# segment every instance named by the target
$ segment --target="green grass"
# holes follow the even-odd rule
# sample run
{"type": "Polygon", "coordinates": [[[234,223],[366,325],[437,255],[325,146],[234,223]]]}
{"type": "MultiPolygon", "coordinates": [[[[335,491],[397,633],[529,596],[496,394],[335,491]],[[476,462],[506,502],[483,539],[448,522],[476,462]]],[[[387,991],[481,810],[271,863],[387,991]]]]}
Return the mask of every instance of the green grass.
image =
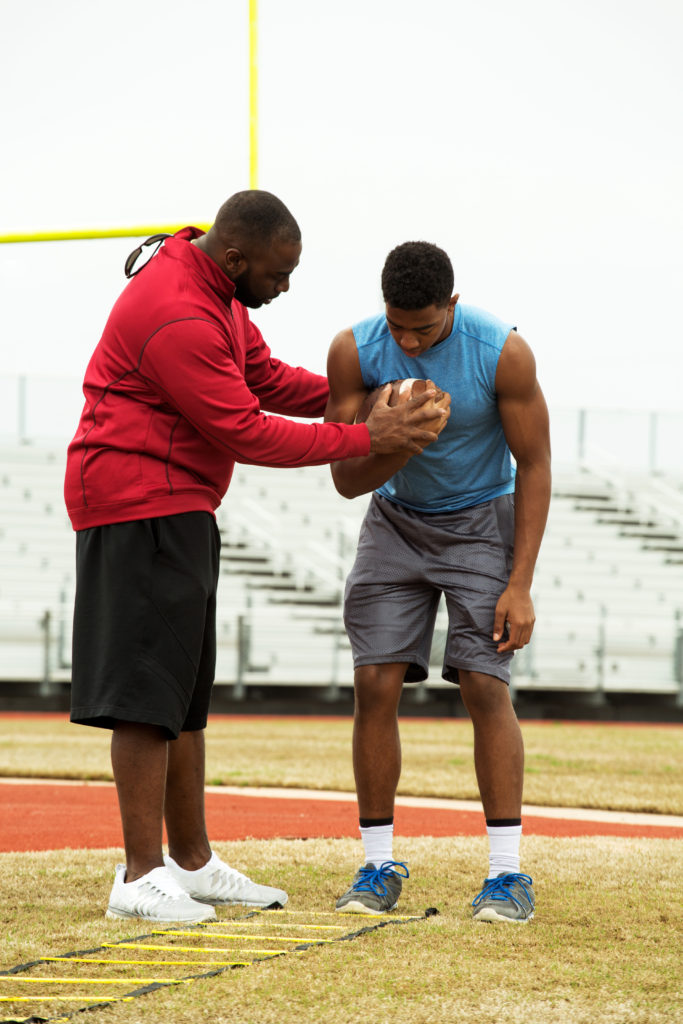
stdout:
{"type": "MultiPolygon", "coordinates": [[[[469,916],[469,902],[481,884],[486,852],[483,838],[403,839],[401,846],[412,869],[399,910],[420,915],[427,906],[437,906],[440,915],[418,923],[392,926],[354,940],[272,960],[197,982],[186,988],[161,991],[99,1012],[93,1020],[107,1024],[208,1021],[229,1024],[334,1024],[367,1021],[566,1024],[661,1024],[683,1020],[683,1002],[679,985],[682,932],[680,910],[680,842],[655,840],[526,838],[524,845],[526,866],[535,878],[539,913],[527,926],[476,925],[469,916]]],[[[150,926],[105,921],[102,915],[118,850],[0,856],[0,884],[3,894],[4,966],[148,933],[150,926]]],[[[284,885],[290,892],[290,908],[328,911],[355,869],[359,850],[354,840],[275,841],[216,844],[219,853],[260,880],[284,885]]],[[[330,919],[352,931],[367,921],[344,916],[330,919]]],[[[179,977],[193,969],[157,967],[144,970],[179,977]]],[[[65,966],[40,967],[41,976],[65,976],[65,966]]],[[[93,967],[72,965],[69,972],[93,977],[93,967]]],[[[245,910],[218,910],[222,919],[241,917],[245,910]]],[[[5,1008],[25,1018],[30,1009],[17,1004],[5,1008]]],[[[137,969],[108,967],[107,977],[128,973],[137,969]]],[[[59,1011],[54,1004],[38,1008],[42,1016],[59,1011]]],[[[98,992],[91,983],[76,992],[98,992]]]]}
{"type": "MultiPolygon", "coordinates": [[[[683,814],[683,727],[671,727],[522,722],[526,751],[525,802],[532,804],[683,814]]],[[[351,721],[342,719],[211,718],[207,732],[207,782],[212,785],[279,786],[354,791],[350,755],[351,721]]],[[[0,776],[111,779],[108,732],[71,725],[64,719],[1,720],[0,776]]],[[[402,721],[403,768],[399,789],[400,794],[479,799],[472,758],[472,729],[468,720],[450,719],[437,721],[415,719],[402,721]]]]}
{"type": "MultiPolygon", "coordinates": [[[[680,978],[683,940],[681,841],[652,839],[524,837],[523,866],[534,878],[538,909],[535,920],[526,926],[475,925],[469,906],[486,872],[486,838],[397,838],[394,850],[411,868],[398,910],[419,915],[436,905],[440,915],[418,923],[391,926],[357,939],[278,958],[99,1010],[89,1020],[103,1024],[357,1024],[433,1024],[674,1024],[683,1020],[680,978]]],[[[681,728],[523,723],[528,765],[525,799],[529,802],[682,813],[681,728]]],[[[143,934],[151,929],[134,922],[106,922],[103,915],[119,850],[0,855],[2,967],[143,934]]],[[[207,740],[207,779],[214,782],[353,789],[349,752],[351,721],[310,719],[217,719],[210,721],[207,740]]],[[[358,866],[359,841],[314,839],[217,843],[218,854],[257,880],[285,887],[293,910],[329,911],[358,866]]],[[[47,719],[1,721],[0,774],[81,778],[110,778],[109,734],[47,719]]],[[[412,721],[403,722],[404,764],[401,792],[475,798],[470,725],[463,721],[412,721]]],[[[79,1004],[0,1004],[0,1019],[63,1016],[79,1004]]],[[[178,977],[197,971],[182,967],[146,969],[178,977]]],[[[65,976],[64,966],[40,967],[41,976],[65,976]]],[[[221,920],[242,916],[246,911],[220,909],[221,920]]],[[[342,917],[340,922],[353,931],[357,919],[342,917]]],[[[132,970],[111,965],[106,976],[132,970]]],[[[92,967],[71,965],[72,971],[92,973],[92,967]]],[[[75,992],[96,992],[91,983],[75,992]]]]}

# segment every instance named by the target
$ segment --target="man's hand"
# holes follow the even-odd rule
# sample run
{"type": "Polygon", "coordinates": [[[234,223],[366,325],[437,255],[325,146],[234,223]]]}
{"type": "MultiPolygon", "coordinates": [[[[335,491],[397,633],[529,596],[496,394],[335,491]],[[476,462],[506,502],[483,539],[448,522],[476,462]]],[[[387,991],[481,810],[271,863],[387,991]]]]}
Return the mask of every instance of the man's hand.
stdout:
{"type": "Polygon", "coordinates": [[[442,427],[436,432],[432,429],[426,429],[426,425],[434,421],[435,416],[443,420],[444,425],[450,413],[450,401],[434,407],[438,389],[429,386],[421,395],[414,397],[394,407],[388,405],[392,390],[392,384],[387,384],[383,389],[366,421],[371,440],[370,453],[387,454],[403,451],[419,454],[429,444],[436,440],[442,427]]]}
{"type": "Polygon", "coordinates": [[[530,593],[527,588],[509,584],[498,600],[494,616],[493,639],[498,644],[497,648],[498,654],[521,649],[530,641],[535,621],[535,616],[533,604],[530,593]]]}

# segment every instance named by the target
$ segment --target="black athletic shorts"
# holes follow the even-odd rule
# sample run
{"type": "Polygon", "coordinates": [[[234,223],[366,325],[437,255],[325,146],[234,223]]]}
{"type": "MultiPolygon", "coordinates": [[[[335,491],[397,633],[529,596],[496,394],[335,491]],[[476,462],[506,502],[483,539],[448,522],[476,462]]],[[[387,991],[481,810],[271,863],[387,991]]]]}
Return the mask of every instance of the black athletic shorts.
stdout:
{"type": "Polygon", "coordinates": [[[173,739],[181,732],[205,728],[215,670],[216,642],[215,614],[221,538],[214,517],[204,511],[95,527],[77,532],[76,545],[77,577],[73,633],[71,721],[111,729],[118,720],[162,726],[173,739]]]}

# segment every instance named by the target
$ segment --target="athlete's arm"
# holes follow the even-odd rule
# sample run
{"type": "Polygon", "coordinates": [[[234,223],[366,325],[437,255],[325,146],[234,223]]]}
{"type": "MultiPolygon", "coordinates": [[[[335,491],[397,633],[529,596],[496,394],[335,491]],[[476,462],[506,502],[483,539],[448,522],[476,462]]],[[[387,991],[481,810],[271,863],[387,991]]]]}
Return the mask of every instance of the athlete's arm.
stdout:
{"type": "Polygon", "coordinates": [[[536,377],[535,359],[527,343],[516,331],[511,331],[500,354],[495,381],[499,411],[506,439],[517,466],[515,489],[515,522],[513,564],[508,584],[497,604],[494,621],[493,638],[501,652],[519,649],[529,642],[535,621],[531,590],[534,570],[548,515],[551,487],[551,471],[549,421],[546,403],[536,377]],[[503,638],[506,622],[509,636],[503,638]]]}
{"type": "MultiPolygon", "coordinates": [[[[370,454],[333,463],[331,469],[335,487],[344,497],[351,498],[370,492],[383,484],[428,444],[438,436],[419,425],[434,416],[422,408],[436,392],[432,390],[417,398],[394,408],[389,408],[387,400],[391,388],[387,386],[386,393],[377,400],[366,422],[371,436],[370,454]]],[[[331,345],[328,356],[327,373],[330,392],[324,421],[352,424],[368,392],[362,378],[355,340],[351,329],[345,329],[336,336],[331,345]]]]}

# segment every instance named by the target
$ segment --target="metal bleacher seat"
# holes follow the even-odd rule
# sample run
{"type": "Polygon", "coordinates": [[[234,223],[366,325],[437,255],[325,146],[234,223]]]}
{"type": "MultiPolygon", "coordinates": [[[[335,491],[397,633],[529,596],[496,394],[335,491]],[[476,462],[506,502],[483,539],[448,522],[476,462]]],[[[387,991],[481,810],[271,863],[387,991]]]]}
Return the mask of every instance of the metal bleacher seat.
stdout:
{"type": "Polygon", "coordinates": [[[69,680],[66,628],[66,608],[71,604],[74,579],[74,540],[62,497],[65,450],[57,446],[46,448],[23,444],[5,444],[0,446],[0,649],[0,677],[4,680],[69,680]]]}
{"type": "Polygon", "coordinates": [[[345,577],[353,559],[358,532],[368,499],[350,502],[340,497],[333,487],[328,466],[282,471],[257,466],[237,466],[227,497],[216,515],[223,539],[220,619],[235,612],[233,600],[225,595],[236,586],[242,586],[242,619],[248,611],[245,647],[240,656],[239,684],[352,685],[353,668],[341,617],[341,602],[345,577]]]}
{"type": "Polygon", "coordinates": [[[683,536],[680,526],[670,515],[670,503],[662,513],[648,491],[631,479],[586,470],[555,475],[554,492],[548,524],[537,565],[534,588],[538,620],[530,646],[516,661],[516,686],[521,689],[575,688],[601,691],[676,694],[681,693],[680,664],[683,605],[683,572],[647,542],[664,532],[674,542],[683,536]],[[576,685],[567,683],[574,665],[576,685]]]}
{"type": "MultiPolygon", "coordinates": [[[[679,694],[682,658],[683,572],[676,551],[683,551],[683,484],[679,480],[638,483],[579,467],[555,470],[553,502],[533,584],[537,621],[532,642],[514,661],[515,690],[679,694]]],[[[352,563],[367,497],[348,501],[335,493],[328,466],[289,470],[237,465],[230,490],[216,516],[223,540],[217,619],[218,635],[217,682],[242,693],[248,685],[351,687],[353,675],[349,646],[342,626],[341,603],[345,579],[352,563]]],[[[74,537],[63,506],[62,489],[65,447],[0,444],[0,679],[68,680],[74,580],[74,537]]],[[[440,669],[446,625],[443,605],[437,616],[429,688],[441,687],[440,669]]]]}

